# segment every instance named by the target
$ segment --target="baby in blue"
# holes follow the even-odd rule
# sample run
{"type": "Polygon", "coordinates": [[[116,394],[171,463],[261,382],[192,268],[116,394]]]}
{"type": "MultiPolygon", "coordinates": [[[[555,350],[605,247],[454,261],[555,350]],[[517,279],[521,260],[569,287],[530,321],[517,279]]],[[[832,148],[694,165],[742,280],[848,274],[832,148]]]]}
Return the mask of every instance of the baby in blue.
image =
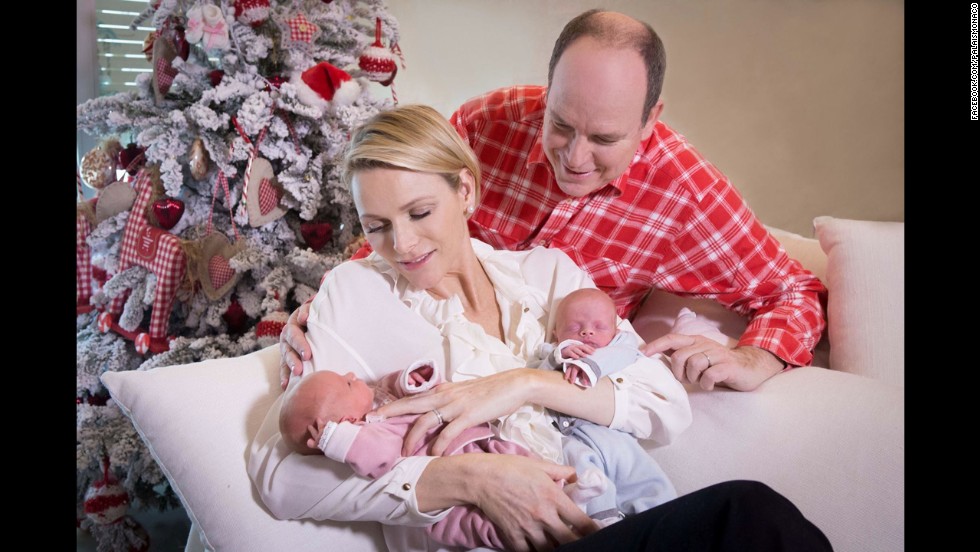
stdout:
{"type": "MultiPolygon", "coordinates": [[[[585,512],[603,526],[654,507],[677,497],[675,488],[662,469],[639,444],[635,437],[623,432],[576,418],[555,413],[557,427],[563,435],[562,444],[565,463],[576,468],[576,472],[581,474],[593,468],[607,476],[604,490],[585,504],[585,512]]],[[[557,344],[543,343],[537,353],[541,369],[564,370],[566,381],[584,388],[591,387],[602,377],[612,374],[636,362],[642,355],[639,338],[631,331],[617,331],[617,315],[614,302],[599,289],[580,289],[566,296],[557,307],[554,333],[557,344]]]]}

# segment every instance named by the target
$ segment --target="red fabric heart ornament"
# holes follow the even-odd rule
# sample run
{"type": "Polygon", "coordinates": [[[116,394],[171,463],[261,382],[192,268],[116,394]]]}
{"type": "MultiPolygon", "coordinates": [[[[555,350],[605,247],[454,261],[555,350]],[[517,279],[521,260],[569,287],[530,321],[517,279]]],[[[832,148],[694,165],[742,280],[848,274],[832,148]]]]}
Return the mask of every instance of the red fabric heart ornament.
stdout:
{"type": "Polygon", "coordinates": [[[322,249],[332,238],[332,225],[328,222],[303,222],[300,226],[302,236],[306,244],[315,251],[322,249]]]}
{"type": "Polygon", "coordinates": [[[181,218],[185,208],[184,204],[181,200],[174,198],[167,197],[156,200],[152,205],[154,213],[162,229],[168,230],[174,227],[181,218]]]}

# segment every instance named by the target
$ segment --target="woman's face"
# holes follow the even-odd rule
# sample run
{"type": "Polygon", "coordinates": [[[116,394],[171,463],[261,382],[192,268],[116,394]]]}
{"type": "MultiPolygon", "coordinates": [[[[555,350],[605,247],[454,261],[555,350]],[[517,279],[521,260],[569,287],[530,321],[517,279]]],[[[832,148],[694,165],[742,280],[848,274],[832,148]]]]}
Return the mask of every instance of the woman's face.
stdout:
{"type": "Polygon", "coordinates": [[[351,191],[367,240],[375,251],[379,254],[417,289],[429,289],[440,283],[447,274],[462,271],[465,254],[470,245],[465,213],[467,206],[472,204],[473,179],[468,171],[463,171],[461,185],[454,191],[444,178],[435,174],[383,168],[367,170],[357,171],[352,178],[351,191]]]}

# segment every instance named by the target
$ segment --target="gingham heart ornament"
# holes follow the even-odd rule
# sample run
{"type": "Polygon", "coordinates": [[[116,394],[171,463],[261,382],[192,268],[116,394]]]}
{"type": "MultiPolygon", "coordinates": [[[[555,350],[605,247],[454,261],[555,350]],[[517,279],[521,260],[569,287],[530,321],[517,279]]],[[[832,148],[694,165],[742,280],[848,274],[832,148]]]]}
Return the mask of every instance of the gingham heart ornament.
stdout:
{"type": "Polygon", "coordinates": [[[231,242],[228,237],[219,232],[212,232],[202,239],[199,244],[200,250],[200,260],[197,265],[197,274],[203,292],[210,300],[215,301],[223,297],[233,288],[240,278],[240,274],[230,266],[230,259],[244,248],[244,241],[231,242]]]}
{"type": "Polygon", "coordinates": [[[247,184],[246,203],[249,224],[253,227],[258,227],[278,219],[286,214],[287,209],[279,205],[284,193],[283,187],[277,180],[271,163],[264,158],[256,157],[252,164],[247,184]]]}

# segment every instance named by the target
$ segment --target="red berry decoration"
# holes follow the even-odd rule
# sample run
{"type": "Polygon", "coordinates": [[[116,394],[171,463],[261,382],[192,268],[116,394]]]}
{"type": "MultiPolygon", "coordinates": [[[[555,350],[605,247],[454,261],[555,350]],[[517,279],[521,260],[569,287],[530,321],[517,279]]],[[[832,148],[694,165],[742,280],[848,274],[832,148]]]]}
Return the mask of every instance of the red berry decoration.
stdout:
{"type": "Polygon", "coordinates": [[[332,225],[328,222],[303,222],[300,226],[302,236],[307,245],[315,251],[322,249],[332,238],[332,225]]]}
{"type": "Polygon", "coordinates": [[[128,172],[133,177],[145,163],[145,158],[144,156],[145,148],[140,147],[133,143],[129,143],[125,149],[120,150],[118,157],[118,164],[128,172]]]}
{"type": "Polygon", "coordinates": [[[174,227],[180,219],[184,211],[185,207],[184,203],[180,200],[175,198],[166,197],[157,200],[152,204],[154,213],[161,228],[168,230],[174,227]]]}
{"type": "Polygon", "coordinates": [[[210,81],[213,87],[216,87],[221,81],[224,75],[224,70],[217,69],[212,71],[208,74],[210,81]]]}

